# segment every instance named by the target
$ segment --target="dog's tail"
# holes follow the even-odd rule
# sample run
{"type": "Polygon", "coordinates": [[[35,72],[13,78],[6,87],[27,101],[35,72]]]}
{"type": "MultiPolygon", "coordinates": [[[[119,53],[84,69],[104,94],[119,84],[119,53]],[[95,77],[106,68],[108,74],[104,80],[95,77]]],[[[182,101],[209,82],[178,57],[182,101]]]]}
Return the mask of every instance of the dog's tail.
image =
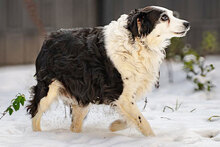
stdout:
{"type": "Polygon", "coordinates": [[[38,105],[41,99],[46,96],[49,89],[48,85],[45,85],[45,83],[39,82],[38,81],[37,85],[32,87],[31,90],[31,100],[28,102],[31,104],[27,105],[27,111],[31,116],[33,118],[37,112],[38,108],[38,105]]]}

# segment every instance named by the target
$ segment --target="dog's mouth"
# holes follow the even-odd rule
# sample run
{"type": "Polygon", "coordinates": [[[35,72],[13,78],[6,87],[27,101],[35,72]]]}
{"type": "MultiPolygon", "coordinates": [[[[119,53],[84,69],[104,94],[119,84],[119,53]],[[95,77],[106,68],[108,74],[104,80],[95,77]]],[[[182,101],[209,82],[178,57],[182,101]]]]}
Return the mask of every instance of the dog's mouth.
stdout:
{"type": "Polygon", "coordinates": [[[187,32],[185,31],[181,32],[174,32],[174,34],[181,35],[185,34],[187,32]]]}
{"type": "Polygon", "coordinates": [[[187,29],[181,32],[173,32],[174,34],[179,35],[185,35],[190,29],[190,27],[187,28],[187,29]]]}

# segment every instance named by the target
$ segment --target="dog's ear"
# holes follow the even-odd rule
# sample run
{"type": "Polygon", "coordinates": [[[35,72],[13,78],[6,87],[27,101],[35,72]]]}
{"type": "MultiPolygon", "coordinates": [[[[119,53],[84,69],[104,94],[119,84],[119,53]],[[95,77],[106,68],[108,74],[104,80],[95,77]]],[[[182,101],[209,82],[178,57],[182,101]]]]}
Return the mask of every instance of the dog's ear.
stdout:
{"type": "Polygon", "coordinates": [[[139,24],[140,26],[140,21],[139,17],[140,13],[137,9],[133,10],[132,10],[129,15],[128,17],[127,28],[132,34],[133,39],[134,38],[138,36],[139,36],[138,26],[139,27],[140,27],[139,24]]]}
{"type": "Polygon", "coordinates": [[[150,11],[148,12],[141,12],[136,9],[134,10],[129,14],[128,19],[127,29],[132,33],[132,37],[135,38],[135,37],[139,37],[149,34],[153,27],[153,24],[152,26],[149,16],[150,18],[150,11]]]}

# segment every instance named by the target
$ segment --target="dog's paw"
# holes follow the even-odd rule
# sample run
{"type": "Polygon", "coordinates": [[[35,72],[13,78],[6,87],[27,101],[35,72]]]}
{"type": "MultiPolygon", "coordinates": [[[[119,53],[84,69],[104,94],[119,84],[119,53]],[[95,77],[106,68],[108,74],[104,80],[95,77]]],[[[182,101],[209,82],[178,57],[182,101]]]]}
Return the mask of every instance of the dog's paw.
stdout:
{"type": "Polygon", "coordinates": [[[127,128],[127,122],[123,120],[115,120],[114,123],[113,121],[109,127],[109,130],[113,132],[125,129],[127,128]]]}
{"type": "Polygon", "coordinates": [[[70,130],[75,133],[79,133],[83,130],[82,129],[81,127],[75,127],[72,125],[71,124],[70,130]]]}
{"type": "Polygon", "coordinates": [[[35,131],[41,131],[40,122],[40,118],[37,116],[36,116],[32,118],[32,130],[35,131]]]}

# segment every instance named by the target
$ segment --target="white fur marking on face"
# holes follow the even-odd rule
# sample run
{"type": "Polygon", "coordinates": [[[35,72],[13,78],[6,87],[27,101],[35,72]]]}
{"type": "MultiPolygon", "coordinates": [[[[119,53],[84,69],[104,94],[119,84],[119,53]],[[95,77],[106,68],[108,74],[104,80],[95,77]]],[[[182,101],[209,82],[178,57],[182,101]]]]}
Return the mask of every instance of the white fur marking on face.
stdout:
{"type": "Polygon", "coordinates": [[[158,6],[149,6],[152,8],[158,9],[163,11],[170,12],[168,11],[172,12],[172,11],[166,8],[158,6]]]}
{"type": "Polygon", "coordinates": [[[171,39],[173,37],[181,37],[185,36],[187,31],[190,29],[188,28],[187,30],[183,24],[183,23],[187,21],[180,19],[179,19],[173,16],[173,11],[167,9],[162,7],[156,6],[152,6],[152,8],[153,8],[164,11],[165,12],[160,15],[167,14],[169,18],[169,24],[166,22],[162,22],[158,23],[156,27],[158,28],[153,30],[158,30],[156,34],[161,36],[161,34],[165,37],[163,38],[171,39]],[[180,32],[184,32],[186,33],[181,34],[178,33],[182,33],[180,32]]]}

